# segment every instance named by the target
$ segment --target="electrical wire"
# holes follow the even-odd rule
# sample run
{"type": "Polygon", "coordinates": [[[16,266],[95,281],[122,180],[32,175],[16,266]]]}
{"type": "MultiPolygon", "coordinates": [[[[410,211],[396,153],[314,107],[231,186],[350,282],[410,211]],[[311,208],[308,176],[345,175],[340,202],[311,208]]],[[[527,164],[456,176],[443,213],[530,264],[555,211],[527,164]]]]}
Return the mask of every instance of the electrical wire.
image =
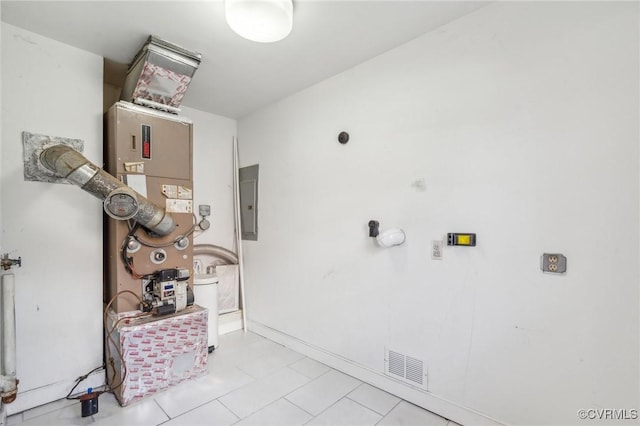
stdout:
{"type": "Polygon", "coordinates": [[[135,277],[132,263],[128,257],[127,247],[129,240],[137,230],[140,226],[138,222],[136,222],[132,225],[127,221],[129,227],[129,231],[127,235],[124,239],[120,251],[122,260],[126,271],[135,277]]]}
{"type": "MultiPolygon", "coordinates": [[[[93,373],[102,369],[106,369],[106,365],[104,364],[100,366],[95,368],[89,372],[77,378],[75,384],[66,396],[65,399],[70,400],[76,400],[81,398],[78,396],[71,397],[72,394],[79,384],[88,378],[93,373]]],[[[104,390],[96,392],[96,393],[100,394],[106,391],[104,390]]]]}
{"type": "Polygon", "coordinates": [[[115,321],[109,329],[108,324],[108,315],[110,307],[116,299],[126,293],[133,295],[141,305],[143,300],[135,293],[129,290],[122,290],[114,295],[110,300],[105,307],[103,315],[103,323],[105,331],[105,336],[107,341],[105,345],[106,359],[112,371],[112,377],[107,383],[107,392],[113,392],[123,385],[126,379],[127,373],[126,363],[118,342],[113,339],[113,333],[122,321],[136,319],[152,315],[149,313],[141,313],[127,317],[123,317],[115,321]],[[119,383],[114,385],[117,375],[116,363],[111,352],[111,344],[115,348],[121,368],[121,375],[119,383]]]}
{"type": "MultiPolygon", "coordinates": [[[[121,350],[118,344],[113,337],[113,333],[122,321],[141,318],[150,315],[150,313],[142,313],[117,319],[109,329],[108,324],[108,313],[111,306],[116,299],[126,293],[132,294],[142,304],[142,300],[138,295],[129,290],[123,290],[114,295],[106,305],[103,315],[103,324],[107,341],[105,347],[107,361],[113,372],[111,379],[99,390],[93,390],[98,396],[107,392],[113,392],[123,384],[126,378],[127,373],[126,364],[121,350]],[[114,382],[116,378],[117,372],[115,361],[111,353],[111,347],[110,342],[116,350],[118,358],[122,367],[120,382],[114,386],[114,382]]],[[[77,387],[92,374],[102,369],[107,370],[107,365],[106,363],[77,378],[74,385],[65,397],[65,399],[72,400],[78,400],[84,392],[80,393],[75,396],[71,396],[77,387]]]]}
{"type": "Polygon", "coordinates": [[[135,234],[141,225],[135,221],[133,225],[127,221],[129,228],[129,232],[125,237],[122,244],[120,252],[122,261],[124,265],[126,271],[134,278],[138,279],[149,278],[153,278],[155,275],[155,273],[147,274],[141,274],[136,271],[133,264],[133,259],[128,257],[128,243],[131,238],[135,238],[135,234]]]}

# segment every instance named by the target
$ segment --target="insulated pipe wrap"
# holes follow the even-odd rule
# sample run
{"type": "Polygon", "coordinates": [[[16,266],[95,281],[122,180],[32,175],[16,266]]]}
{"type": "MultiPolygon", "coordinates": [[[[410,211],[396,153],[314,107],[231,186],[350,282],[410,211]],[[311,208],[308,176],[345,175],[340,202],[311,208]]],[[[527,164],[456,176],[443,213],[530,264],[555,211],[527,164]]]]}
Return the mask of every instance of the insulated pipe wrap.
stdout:
{"type": "MultiPolygon", "coordinates": [[[[91,162],[78,152],[66,145],[56,145],[43,150],[40,156],[41,163],[48,169],[52,171],[58,176],[65,178],[101,200],[105,199],[113,190],[128,186],[91,162]]],[[[176,227],[175,222],[169,213],[140,194],[135,192],[139,207],[134,219],[143,226],[161,236],[169,235],[176,227]]]]}
{"type": "Polygon", "coordinates": [[[2,403],[7,404],[13,402],[17,396],[17,391],[18,381],[16,377],[16,338],[15,315],[15,278],[13,274],[4,274],[1,278],[2,287],[1,291],[2,297],[2,349],[1,351],[2,357],[0,381],[0,394],[2,403]]]}
{"type": "Polygon", "coordinates": [[[238,256],[233,252],[223,247],[215,245],[209,244],[196,244],[193,248],[193,255],[210,255],[218,257],[232,264],[238,264],[238,256]]]}
{"type": "Polygon", "coordinates": [[[2,336],[2,374],[6,376],[16,377],[16,341],[15,318],[15,282],[13,274],[4,274],[1,279],[2,285],[2,319],[3,323],[2,336]]]}

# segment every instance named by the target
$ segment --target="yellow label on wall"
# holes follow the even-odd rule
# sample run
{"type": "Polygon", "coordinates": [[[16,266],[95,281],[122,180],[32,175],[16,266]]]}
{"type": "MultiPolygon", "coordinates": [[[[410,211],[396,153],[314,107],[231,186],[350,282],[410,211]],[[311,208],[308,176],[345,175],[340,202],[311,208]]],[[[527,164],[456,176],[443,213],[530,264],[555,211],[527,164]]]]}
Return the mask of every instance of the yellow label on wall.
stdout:
{"type": "Polygon", "coordinates": [[[469,235],[458,235],[458,244],[463,245],[470,245],[471,243],[471,236],[469,235]]]}

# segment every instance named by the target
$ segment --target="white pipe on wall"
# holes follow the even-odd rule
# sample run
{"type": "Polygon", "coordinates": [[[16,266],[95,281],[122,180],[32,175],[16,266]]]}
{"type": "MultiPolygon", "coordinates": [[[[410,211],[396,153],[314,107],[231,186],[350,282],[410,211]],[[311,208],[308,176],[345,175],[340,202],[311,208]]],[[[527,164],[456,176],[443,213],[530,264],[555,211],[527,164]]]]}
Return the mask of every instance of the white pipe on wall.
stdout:
{"type": "Polygon", "coordinates": [[[2,276],[2,316],[3,320],[2,357],[2,375],[15,377],[16,373],[16,357],[15,350],[16,346],[15,325],[15,278],[14,274],[6,274],[2,276]]]}
{"type": "Polygon", "coordinates": [[[2,375],[0,378],[0,388],[2,391],[2,402],[9,403],[13,401],[17,394],[16,365],[16,339],[15,316],[15,278],[14,274],[4,274],[1,279],[2,307],[2,375]]]}

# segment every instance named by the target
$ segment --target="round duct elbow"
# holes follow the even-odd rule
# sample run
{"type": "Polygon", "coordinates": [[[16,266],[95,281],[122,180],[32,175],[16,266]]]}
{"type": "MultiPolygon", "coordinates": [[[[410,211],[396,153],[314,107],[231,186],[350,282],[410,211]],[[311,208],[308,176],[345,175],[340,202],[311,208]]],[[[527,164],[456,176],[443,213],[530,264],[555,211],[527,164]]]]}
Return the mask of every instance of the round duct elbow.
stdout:
{"type": "Polygon", "coordinates": [[[40,162],[48,169],[103,201],[109,196],[123,191],[134,192],[137,204],[137,211],[134,216],[123,216],[122,219],[131,218],[146,228],[160,236],[165,236],[174,231],[177,225],[169,213],[129,187],[102,169],[92,163],[81,154],[70,147],[65,145],[55,145],[44,150],[40,155],[40,162]]]}

